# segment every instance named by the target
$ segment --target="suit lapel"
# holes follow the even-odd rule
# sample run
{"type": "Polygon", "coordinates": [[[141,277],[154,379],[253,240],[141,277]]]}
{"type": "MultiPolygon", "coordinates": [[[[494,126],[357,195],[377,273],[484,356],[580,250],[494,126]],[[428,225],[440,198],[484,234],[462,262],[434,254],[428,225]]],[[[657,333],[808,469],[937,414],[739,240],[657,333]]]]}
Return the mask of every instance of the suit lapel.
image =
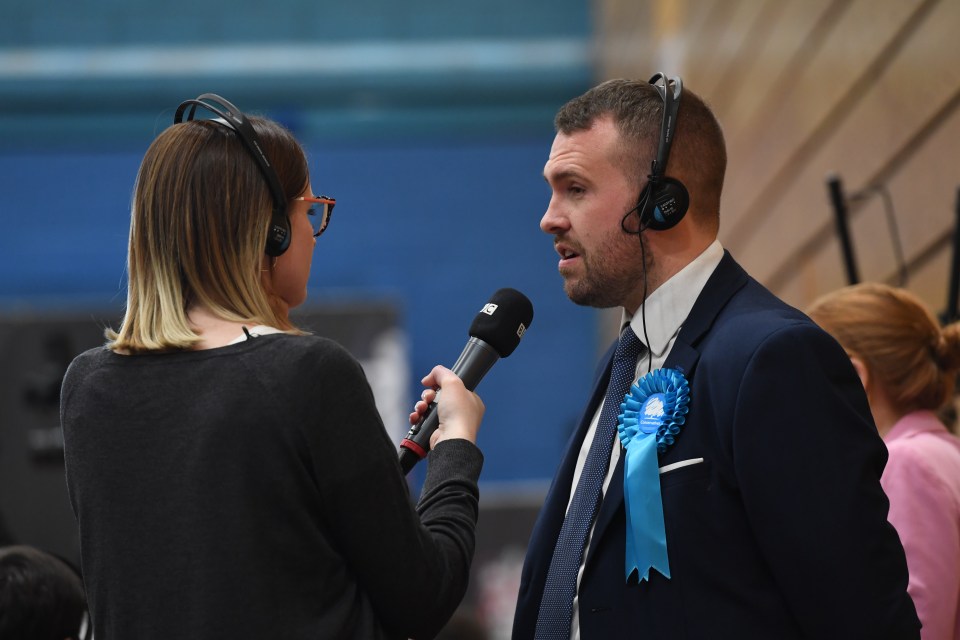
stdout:
{"type": "MultiPolygon", "coordinates": [[[[686,376],[692,385],[695,367],[700,355],[696,346],[713,323],[718,314],[735,292],[747,284],[747,274],[733,259],[726,250],[723,257],[702,291],[686,319],[663,367],[677,369],[686,376]]],[[[588,566],[584,569],[589,571],[589,558],[598,542],[605,534],[610,523],[623,505],[623,471],[624,457],[621,455],[601,504],[588,553],[588,566]]],[[[602,380],[604,389],[609,375],[609,362],[606,373],[602,380]]]]}

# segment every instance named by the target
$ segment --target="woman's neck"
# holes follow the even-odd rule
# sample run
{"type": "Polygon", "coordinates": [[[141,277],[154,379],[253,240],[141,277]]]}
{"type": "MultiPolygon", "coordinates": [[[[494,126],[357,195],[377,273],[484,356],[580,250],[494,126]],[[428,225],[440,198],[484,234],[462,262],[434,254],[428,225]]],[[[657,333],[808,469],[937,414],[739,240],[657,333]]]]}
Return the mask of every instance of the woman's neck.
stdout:
{"type": "Polygon", "coordinates": [[[880,436],[884,437],[902,417],[903,413],[895,407],[889,396],[883,388],[877,385],[878,388],[868,389],[868,399],[875,423],[880,436]]]}
{"type": "Polygon", "coordinates": [[[227,320],[213,314],[208,308],[201,306],[191,306],[186,313],[192,327],[202,339],[194,348],[198,350],[211,349],[226,346],[235,340],[239,336],[243,334],[244,327],[250,328],[256,324],[255,322],[243,322],[227,320]]]}

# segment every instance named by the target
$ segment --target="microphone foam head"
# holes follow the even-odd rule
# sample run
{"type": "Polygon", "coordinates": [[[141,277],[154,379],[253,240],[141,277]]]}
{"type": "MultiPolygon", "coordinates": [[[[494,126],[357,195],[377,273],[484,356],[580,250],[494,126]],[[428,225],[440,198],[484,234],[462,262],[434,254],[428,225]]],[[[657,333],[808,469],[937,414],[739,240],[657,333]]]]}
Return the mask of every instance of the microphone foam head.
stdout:
{"type": "Polygon", "coordinates": [[[470,327],[469,335],[477,338],[492,346],[503,359],[509,356],[515,349],[532,322],[533,310],[532,304],[526,296],[515,289],[503,288],[495,292],[477,315],[470,327]]]}

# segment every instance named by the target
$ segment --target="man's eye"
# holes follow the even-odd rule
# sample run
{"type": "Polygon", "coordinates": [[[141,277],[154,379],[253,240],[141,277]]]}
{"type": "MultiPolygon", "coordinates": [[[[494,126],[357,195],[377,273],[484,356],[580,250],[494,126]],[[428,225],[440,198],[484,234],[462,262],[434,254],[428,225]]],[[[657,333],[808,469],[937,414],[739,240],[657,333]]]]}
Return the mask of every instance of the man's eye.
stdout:
{"type": "Polygon", "coordinates": [[[309,216],[313,216],[317,215],[317,208],[318,207],[314,206],[308,209],[307,213],[309,216]]]}

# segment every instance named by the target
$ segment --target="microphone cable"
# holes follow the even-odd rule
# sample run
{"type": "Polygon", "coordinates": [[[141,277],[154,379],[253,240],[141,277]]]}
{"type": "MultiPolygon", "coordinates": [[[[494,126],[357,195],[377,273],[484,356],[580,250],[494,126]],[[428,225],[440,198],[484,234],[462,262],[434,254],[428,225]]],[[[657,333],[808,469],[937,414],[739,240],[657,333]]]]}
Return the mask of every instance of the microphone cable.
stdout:
{"type": "Polygon", "coordinates": [[[643,299],[641,305],[641,316],[643,335],[643,339],[647,352],[647,360],[648,362],[647,373],[652,372],[652,357],[653,353],[648,334],[646,319],[646,304],[648,292],[648,279],[645,248],[643,233],[646,229],[641,220],[636,232],[629,230],[626,225],[627,218],[639,208],[645,204],[647,198],[646,197],[625,213],[621,220],[621,229],[626,233],[637,236],[640,244],[643,275],[643,299]]]}

